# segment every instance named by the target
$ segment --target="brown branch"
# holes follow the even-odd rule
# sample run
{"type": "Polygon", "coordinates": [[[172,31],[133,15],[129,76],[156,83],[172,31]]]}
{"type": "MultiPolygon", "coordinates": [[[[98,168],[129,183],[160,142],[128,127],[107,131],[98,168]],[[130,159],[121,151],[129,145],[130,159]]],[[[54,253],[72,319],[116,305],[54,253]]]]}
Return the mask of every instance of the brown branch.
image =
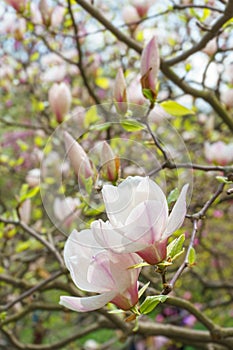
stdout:
{"type": "MultiPolygon", "coordinates": [[[[231,131],[233,131],[233,119],[229,115],[226,110],[224,106],[222,106],[213,92],[212,93],[208,90],[198,90],[194,88],[189,85],[183,80],[182,81],[169,66],[168,62],[161,60],[161,65],[160,67],[164,75],[180,88],[186,93],[203,99],[210,104],[223,121],[224,121],[231,131]]],[[[90,14],[114,35],[118,38],[117,39],[125,43],[129,48],[134,49],[137,53],[141,54],[142,50],[143,49],[141,45],[118,29],[99,12],[97,8],[93,6],[85,0],[75,0],[80,5],[90,14]]],[[[232,0],[230,0],[224,14],[224,20],[218,21],[213,28],[216,31],[221,22],[221,26],[226,22],[226,18],[230,18],[233,14],[233,4],[232,0]]],[[[210,35],[208,32],[206,35],[210,35]]]]}
{"type": "Polygon", "coordinates": [[[59,277],[64,273],[60,271],[57,271],[48,278],[46,280],[42,280],[41,282],[27,290],[14,300],[3,306],[0,306],[0,311],[5,311],[9,309],[17,303],[36,292],[36,291],[41,289],[43,287],[51,282],[55,279],[59,277]]]}
{"type": "Polygon", "coordinates": [[[86,335],[90,333],[99,329],[99,324],[96,322],[91,324],[85,328],[77,331],[70,336],[64,339],[54,343],[50,344],[43,345],[29,344],[25,344],[19,341],[12,331],[10,331],[5,329],[1,329],[2,332],[7,338],[11,343],[11,344],[15,346],[19,349],[26,350],[53,350],[60,349],[64,348],[67,344],[69,344],[74,341],[81,338],[86,335]]]}
{"type": "Polygon", "coordinates": [[[198,43],[189,49],[173,58],[166,60],[166,64],[170,66],[178,63],[185,60],[193,54],[203,49],[209,41],[215,37],[219,32],[222,27],[233,15],[233,4],[232,0],[229,0],[223,15],[219,17],[215,23],[202,38],[198,43]]]}

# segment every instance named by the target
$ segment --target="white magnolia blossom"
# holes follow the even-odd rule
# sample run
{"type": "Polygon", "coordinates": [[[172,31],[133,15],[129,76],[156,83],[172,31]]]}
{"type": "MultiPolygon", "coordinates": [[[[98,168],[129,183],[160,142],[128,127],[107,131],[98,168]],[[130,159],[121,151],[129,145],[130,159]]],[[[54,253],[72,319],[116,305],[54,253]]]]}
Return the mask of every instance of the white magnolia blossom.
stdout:
{"type": "Polygon", "coordinates": [[[140,269],[130,269],[133,265],[138,264],[142,261],[138,255],[134,254],[116,254],[108,250],[103,249],[96,241],[91,230],[84,230],[80,232],[74,230],[69,237],[65,245],[64,253],[65,263],[71,274],[72,279],[76,286],[83,290],[94,293],[99,293],[98,295],[83,297],[61,296],[60,300],[60,304],[72,310],[82,312],[95,310],[102,307],[109,302],[113,303],[121,309],[127,310],[133,307],[138,301],[138,284],[137,282],[140,269]]]}
{"type": "Polygon", "coordinates": [[[188,185],[184,186],[176,203],[170,215],[168,213],[168,207],[165,195],[158,185],[147,177],[129,177],[125,180],[117,187],[110,185],[104,185],[102,192],[107,214],[109,221],[103,222],[102,220],[94,221],[91,226],[95,237],[100,245],[115,252],[122,253],[130,253],[135,252],[141,256],[144,260],[151,264],[156,264],[166,258],[166,249],[168,237],[181,226],[186,214],[186,194],[188,189],[188,185]]]}

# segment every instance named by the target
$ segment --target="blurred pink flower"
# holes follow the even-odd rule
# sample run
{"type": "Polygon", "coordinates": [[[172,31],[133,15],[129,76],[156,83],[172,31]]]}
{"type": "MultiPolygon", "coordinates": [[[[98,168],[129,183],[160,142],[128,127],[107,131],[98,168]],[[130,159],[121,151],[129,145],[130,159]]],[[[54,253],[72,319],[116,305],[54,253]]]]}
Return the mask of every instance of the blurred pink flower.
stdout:
{"type": "Polygon", "coordinates": [[[227,109],[233,108],[233,88],[227,90],[223,92],[222,92],[221,96],[221,100],[225,105],[227,109]]]}
{"type": "Polygon", "coordinates": [[[70,225],[80,212],[81,211],[77,208],[80,204],[80,200],[78,198],[66,197],[62,199],[58,197],[54,199],[53,209],[55,217],[61,221],[65,221],[64,223],[68,226],[70,225]]]}
{"type": "Polygon", "coordinates": [[[232,162],[233,160],[233,143],[229,144],[228,145],[221,141],[220,141],[210,144],[207,142],[205,142],[204,147],[204,153],[206,158],[208,162],[212,162],[223,166],[232,162]]]}
{"type": "Polygon", "coordinates": [[[184,186],[178,199],[170,215],[168,217],[168,207],[165,195],[158,185],[147,177],[142,177],[136,176],[134,177],[129,177],[125,180],[117,187],[110,185],[104,185],[102,192],[107,214],[109,221],[103,222],[102,220],[94,221],[91,226],[97,241],[105,248],[120,253],[127,253],[135,252],[147,262],[152,265],[160,262],[166,258],[166,250],[168,237],[182,225],[186,212],[186,196],[188,185],[184,186]]]}
{"type": "Polygon", "coordinates": [[[116,254],[108,250],[104,250],[96,241],[91,230],[84,230],[80,232],[74,230],[69,237],[65,245],[64,252],[64,256],[66,265],[76,286],[81,289],[93,293],[99,293],[98,295],[86,297],[60,296],[60,304],[74,311],[85,312],[99,309],[109,302],[113,303],[118,307],[124,310],[128,310],[134,306],[138,301],[138,276],[141,269],[128,269],[132,266],[141,262],[141,259],[135,254],[116,254]]]}
{"type": "Polygon", "coordinates": [[[26,176],[26,181],[29,186],[30,187],[34,187],[39,186],[40,182],[41,172],[39,168],[35,168],[30,170],[29,170],[26,176]]]}
{"type": "Polygon", "coordinates": [[[49,92],[49,96],[48,97],[50,106],[52,110],[56,116],[56,119],[58,123],[62,123],[66,114],[68,113],[71,105],[72,98],[70,90],[70,88],[64,83],[56,84],[56,83],[50,88],[49,92]]]}

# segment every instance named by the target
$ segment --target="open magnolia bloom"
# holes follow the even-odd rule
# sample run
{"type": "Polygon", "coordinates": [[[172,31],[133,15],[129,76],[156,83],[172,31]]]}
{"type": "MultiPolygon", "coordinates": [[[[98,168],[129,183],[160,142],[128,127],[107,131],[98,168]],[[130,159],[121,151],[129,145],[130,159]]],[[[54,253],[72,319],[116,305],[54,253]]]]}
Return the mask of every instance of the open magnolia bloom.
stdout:
{"type": "Polygon", "coordinates": [[[130,253],[135,252],[147,262],[153,265],[158,263],[166,258],[166,249],[168,237],[181,226],[186,214],[186,196],[188,185],[184,186],[176,203],[170,215],[168,215],[168,207],[165,195],[158,185],[147,177],[129,177],[125,180],[117,187],[110,185],[104,185],[102,192],[107,214],[109,221],[103,222],[102,220],[94,221],[91,226],[94,236],[101,246],[114,252],[123,253],[130,253]]]}
{"type": "Polygon", "coordinates": [[[134,306],[138,301],[138,277],[140,272],[140,268],[129,268],[136,264],[138,264],[143,260],[136,254],[117,254],[109,250],[103,249],[96,241],[91,230],[84,230],[80,232],[74,230],[69,237],[65,245],[64,253],[65,263],[71,274],[72,279],[77,287],[88,292],[100,293],[97,295],[86,297],[60,296],[60,304],[72,310],[82,312],[95,310],[102,307],[110,301],[120,308],[124,310],[128,310],[134,306]]]}

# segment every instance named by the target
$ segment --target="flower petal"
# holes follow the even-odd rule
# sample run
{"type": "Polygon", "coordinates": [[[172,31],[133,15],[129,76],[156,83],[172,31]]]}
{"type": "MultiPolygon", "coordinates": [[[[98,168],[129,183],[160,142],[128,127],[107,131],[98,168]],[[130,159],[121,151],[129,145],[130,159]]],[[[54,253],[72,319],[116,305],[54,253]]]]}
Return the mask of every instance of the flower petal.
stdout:
{"type": "Polygon", "coordinates": [[[72,279],[75,284],[78,288],[92,292],[101,292],[94,284],[89,282],[87,279],[88,270],[90,265],[90,262],[93,256],[94,255],[103,250],[95,240],[91,230],[84,230],[80,232],[74,230],[69,237],[65,245],[64,251],[64,255],[65,263],[71,274],[72,279]]]}
{"type": "Polygon", "coordinates": [[[181,226],[184,220],[186,213],[187,210],[186,205],[186,196],[189,185],[187,184],[185,185],[184,185],[178,199],[175,204],[171,213],[168,219],[168,222],[166,231],[163,238],[168,237],[181,226]]]}
{"type": "Polygon", "coordinates": [[[112,225],[119,227],[124,225],[128,217],[133,209],[139,204],[147,200],[155,200],[160,201],[164,206],[166,202],[166,198],[163,192],[159,186],[153,181],[146,177],[134,176],[136,177],[129,177],[125,180],[117,187],[110,185],[104,185],[102,192],[108,217],[112,225]]]}
{"type": "Polygon", "coordinates": [[[116,295],[116,293],[114,292],[107,292],[109,293],[104,293],[99,295],[87,297],[83,297],[79,298],[80,297],[66,296],[62,296],[61,295],[59,304],[64,306],[74,311],[83,312],[92,311],[98,309],[102,307],[112,300],[116,295]]]}

